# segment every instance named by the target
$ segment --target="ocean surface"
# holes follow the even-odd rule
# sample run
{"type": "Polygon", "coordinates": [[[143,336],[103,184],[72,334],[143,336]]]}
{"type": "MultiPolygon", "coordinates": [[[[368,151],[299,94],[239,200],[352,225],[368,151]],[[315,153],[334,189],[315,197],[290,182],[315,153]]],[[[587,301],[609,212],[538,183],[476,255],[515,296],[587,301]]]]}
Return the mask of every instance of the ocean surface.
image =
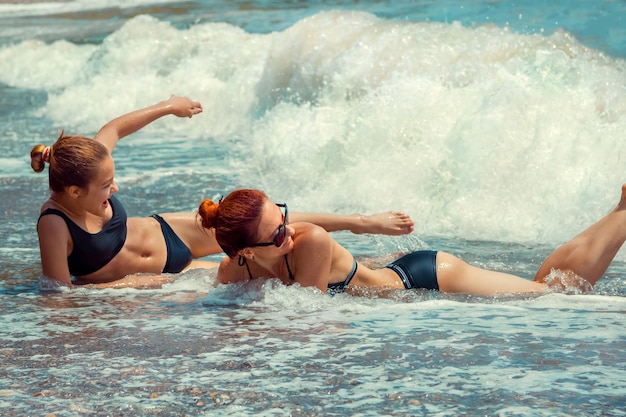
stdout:
{"type": "Polygon", "coordinates": [[[161,289],[45,292],[39,287],[40,263],[35,226],[40,206],[48,198],[47,175],[32,172],[28,152],[37,143],[52,144],[60,131],[91,136],[111,118],[177,94],[202,101],[204,113],[192,119],[164,118],[120,142],[115,152],[119,196],[131,216],[147,216],[156,212],[195,210],[204,197],[218,197],[240,187],[262,188],[276,201],[288,201],[290,210],[346,213],[403,210],[415,218],[416,232],[404,237],[334,234],[357,257],[370,259],[424,247],[448,251],[473,264],[531,278],[549,252],[606,214],[619,200],[620,186],[626,182],[626,1],[433,1],[136,1],[72,0],[0,4],[0,245],[0,416],[626,416],[626,252],[622,251],[592,293],[498,298],[402,291],[385,298],[326,296],[311,290],[265,282],[216,287],[214,271],[191,271],[161,289]]]}

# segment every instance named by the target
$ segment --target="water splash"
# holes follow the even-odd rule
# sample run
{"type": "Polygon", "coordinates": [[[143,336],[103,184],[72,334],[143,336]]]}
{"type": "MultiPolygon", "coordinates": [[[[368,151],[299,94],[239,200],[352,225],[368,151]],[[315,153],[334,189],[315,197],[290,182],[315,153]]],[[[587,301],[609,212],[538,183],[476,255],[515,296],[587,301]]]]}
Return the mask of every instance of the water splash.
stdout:
{"type": "Polygon", "coordinates": [[[585,279],[571,271],[564,271],[553,268],[545,278],[545,282],[552,290],[569,294],[585,294],[593,291],[593,285],[585,279]]]}

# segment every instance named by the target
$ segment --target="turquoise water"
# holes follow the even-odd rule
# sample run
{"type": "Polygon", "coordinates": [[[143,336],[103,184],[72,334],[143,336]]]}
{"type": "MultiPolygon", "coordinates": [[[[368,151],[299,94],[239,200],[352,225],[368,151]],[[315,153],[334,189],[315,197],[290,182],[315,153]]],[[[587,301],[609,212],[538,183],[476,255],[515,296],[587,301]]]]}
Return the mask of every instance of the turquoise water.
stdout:
{"type": "Polygon", "coordinates": [[[626,266],[622,252],[590,295],[550,295],[534,299],[449,296],[424,292],[401,292],[388,299],[325,296],[297,287],[282,287],[273,283],[215,287],[213,271],[191,271],[161,290],[40,292],[39,257],[35,228],[38,209],[48,196],[46,176],[32,173],[27,155],[34,143],[52,143],[59,131],[91,135],[111,117],[179,93],[202,101],[205,113],[191,120],[163,119],[121,142],[115,153],[120,198],[131,215],[194,209],[202,198],[219,196],[241,186],[260,187],[295,210],[351,213],[400,209],[414,216],[417,232],[405,237],[335,235],[358,257],[372,257],[419,248],[443,249],[477,265],[530,278],[548,252],[605,214],[618,200],[622,174],[626,120],[626,7],[624,2],[409,1],[365,2],[241,2],[73,1],[18,5],[0,4],[0,135],[1,245],[0,408],[3,415],[267,415],[377,415],[625,416],[626,266]]]}

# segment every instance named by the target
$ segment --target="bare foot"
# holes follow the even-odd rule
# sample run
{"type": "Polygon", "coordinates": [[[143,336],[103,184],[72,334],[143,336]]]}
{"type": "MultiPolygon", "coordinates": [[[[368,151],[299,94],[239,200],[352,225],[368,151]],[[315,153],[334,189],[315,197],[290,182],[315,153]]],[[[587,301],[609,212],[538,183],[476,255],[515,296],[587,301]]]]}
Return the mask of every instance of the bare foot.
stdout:
{"type": "Polygon", "coordinates": [[[356,216],[361,220],[360,224],[354,227],[351,231],[356,234],[361,234],[365,233],[370,234],[379,234],[397,236],[411,233],[414,229],[414,223],[410,216],[404,213],[396,211],[389,211],[365,216],[357,214],[356,216]]]}

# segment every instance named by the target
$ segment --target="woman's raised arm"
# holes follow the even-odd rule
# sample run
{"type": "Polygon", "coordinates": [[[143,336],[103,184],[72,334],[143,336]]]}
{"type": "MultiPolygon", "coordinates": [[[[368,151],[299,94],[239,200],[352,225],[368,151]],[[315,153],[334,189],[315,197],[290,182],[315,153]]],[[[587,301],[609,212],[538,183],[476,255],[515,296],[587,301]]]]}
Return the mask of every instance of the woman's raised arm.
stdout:
{"type": "Polygon", "coordinates": [[[171,114],[180,117],[191,117],[202,112],[202,107],[199,102],[193,101],[186,97],[171,96],[168,100],[162,101],[151,106],[131,112],[116,118],[107,123],[99,130],[94,139],[102,143],[112,152],[117,143],[120,139],[137,131],[161,117],[171,114]]]}

